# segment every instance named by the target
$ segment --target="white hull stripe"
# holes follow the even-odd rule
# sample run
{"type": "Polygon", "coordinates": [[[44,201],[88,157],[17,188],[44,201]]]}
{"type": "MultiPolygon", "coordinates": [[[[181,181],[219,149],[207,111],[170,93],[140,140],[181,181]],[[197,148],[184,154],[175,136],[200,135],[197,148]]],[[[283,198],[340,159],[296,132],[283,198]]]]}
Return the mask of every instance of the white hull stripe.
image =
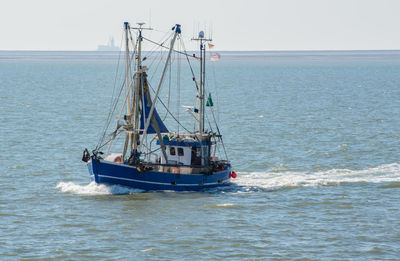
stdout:
{"type": "MultiPolygon", "coordinates": [[[[98,174],[99,177],[115,179],[130,181],[141,183],[154,184],[158,185],[177,186],[202,186],[213,185],[222,184],[217,182],[209,183],[205,183],[201,185],[199,184],[179,184],[173,185],[170,183],[166,183],[147,181],[139,180],[126,178],[118,177],[103,175],[98,174]]],[[[225,183],[227,182],[223,182],[221,183],[225,183]]]]}

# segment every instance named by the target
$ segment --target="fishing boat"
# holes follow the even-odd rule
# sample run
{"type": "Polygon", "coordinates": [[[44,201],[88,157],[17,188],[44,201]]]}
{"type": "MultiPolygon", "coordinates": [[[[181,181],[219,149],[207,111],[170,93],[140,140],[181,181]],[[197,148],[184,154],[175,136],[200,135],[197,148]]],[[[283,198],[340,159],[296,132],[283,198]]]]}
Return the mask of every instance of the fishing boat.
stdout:
{"type": "Polygon", "coordinates": [[[206,89],[205,79],[206,43],[211,41],[211,37],[206,38],[203,31],[191,39],[200,43],[200,50],[194,54],[190,54],[182,48],[184,44],[181,36],[181,25],[175,24],[169,34],[169,38],[160,43],[149,39],[143,33],[152,29],[139,22],[134,28],[126,21],[124,25],[125,61],[125,72],[123,84],[112,104],[103,134],[98,144],[90,153],[88,149],[84,150],[82,160],[87,162],[91,180],[97,183],[116,184],[146,190],[194,191],[229,185],[231,178],[236,178],[236,174],[232,169],[214,113],[211,95],[206,89]],[[172,59],[179,62],[187,61],[189,67],[194,88],[194,105],[185,107],[192,122],[186,127],[180,122],[179,117],[174,116],[160,97],[160,91],[165,83],[166,76],[171,69],[172,57],[178,55],[184,59],[172,59]],[[148,59],[151,53],[142,51],[143,41],[163,49],[160,55],[164,58],[156,89],[152,87],[149,66],[154,64],[154,60],[148,59]],[[157,108],[162,105],[168,116],[177,123],[178,129],[171,132],[157,108]],[[199,63],[198,81],[190,61],[199,63]],[[114,113],[116,120],[115,128],[110,128],[114,113]],[[179,49],[173,48],[177,41],[182,41],[179,49]],[[114,144],[119,137],[121,138],[119,144],[114,144]]]}

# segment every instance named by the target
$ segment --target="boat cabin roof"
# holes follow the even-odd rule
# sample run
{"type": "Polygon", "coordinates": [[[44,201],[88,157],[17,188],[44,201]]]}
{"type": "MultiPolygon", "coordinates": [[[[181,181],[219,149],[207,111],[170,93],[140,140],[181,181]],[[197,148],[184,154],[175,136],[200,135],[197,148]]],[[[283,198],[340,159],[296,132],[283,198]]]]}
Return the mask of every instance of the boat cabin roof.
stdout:
{"type": "MultiPolygon", "coordinates": [[[[211,142],[204,141],[200,144],[199,142],[193,141],[185,141],[163,140],[164,145],[167,146],[176,146],[189,147],[193,147],[206,146],[211,144],[211,142]]],[[[161,144],[160,143],[157,139],[157,145],[161,144]]]]}
{"type": "MultiPolygon", "coordinates": [[[[193,147],[208,146],[213,144],[213,143],[210,139],[210,135],[206,134],[203,134],[201,138],[202,141],[200,142],[198,135],[194,134],[189,134],[167,133],[163,138],[163,142],[165,146],[174,146],[189,147],[193,147]]],[[[160,143],[158,139],[157,141],[157,145],[161,144],[160,143]]]]}

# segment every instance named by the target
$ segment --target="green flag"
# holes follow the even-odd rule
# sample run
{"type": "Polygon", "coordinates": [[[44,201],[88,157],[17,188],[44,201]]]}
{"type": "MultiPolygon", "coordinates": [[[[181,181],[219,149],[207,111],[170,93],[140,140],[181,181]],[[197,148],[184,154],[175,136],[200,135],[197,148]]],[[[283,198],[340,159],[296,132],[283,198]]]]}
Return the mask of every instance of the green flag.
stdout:
{"type": "Polygon", "coordinates": [[[211,94],[210,92],[207,100],[206,105],[206,106],[211,107],[213,106],[213,102],[212,99],[211,94]]]}

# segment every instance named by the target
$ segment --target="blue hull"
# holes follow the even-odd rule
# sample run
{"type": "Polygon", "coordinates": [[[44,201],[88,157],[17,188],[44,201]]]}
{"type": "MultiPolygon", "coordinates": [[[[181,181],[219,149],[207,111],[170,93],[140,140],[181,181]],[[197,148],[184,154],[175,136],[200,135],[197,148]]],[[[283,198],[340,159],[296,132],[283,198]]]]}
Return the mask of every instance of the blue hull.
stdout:
{"type": "Polygon", "coordinates": [[[102,160],[97,160],[93,158],[88,164],[91,179],[97,183],[103,183],[116,184],[144,190],[162,190],[185,191],[194,191],[223,186],[230,185],[230,177],[231,169],[229,168],[225,170],[216,172],[210,175],[198,174],[176,174],[172,173],[151,171],[139,172],[136,167],[123,164],[114,163],[102,160]]]}

